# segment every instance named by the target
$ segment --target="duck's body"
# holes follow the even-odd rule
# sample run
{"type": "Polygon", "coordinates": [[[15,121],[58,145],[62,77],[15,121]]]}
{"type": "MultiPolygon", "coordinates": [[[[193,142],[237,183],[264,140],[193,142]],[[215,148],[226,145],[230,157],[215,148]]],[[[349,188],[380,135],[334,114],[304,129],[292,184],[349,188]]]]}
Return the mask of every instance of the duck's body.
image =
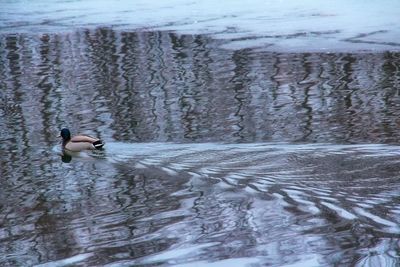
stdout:
{"type": "Polygon", "coordinates": [[[62,147],[63,149],[74,152],[78,152],[82,151],[87,150],[101,149],[104,145],[105,143],[101,140],[100,139],[85,135],[79,135],[71,137],[70,131],[65,128],[61,130],[61,134],[59,135],[63,138],[62,147]]]}

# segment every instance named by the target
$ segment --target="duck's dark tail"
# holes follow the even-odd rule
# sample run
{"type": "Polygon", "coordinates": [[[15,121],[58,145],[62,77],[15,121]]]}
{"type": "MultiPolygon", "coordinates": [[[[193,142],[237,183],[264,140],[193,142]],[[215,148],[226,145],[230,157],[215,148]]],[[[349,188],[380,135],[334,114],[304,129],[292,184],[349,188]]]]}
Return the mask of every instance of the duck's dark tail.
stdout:
{"type": "Polygon", "coordinates": [[[94,142],[93,145],[96,149],[102,149],[105,144],[102,140],[98,140],[94,142]]]}

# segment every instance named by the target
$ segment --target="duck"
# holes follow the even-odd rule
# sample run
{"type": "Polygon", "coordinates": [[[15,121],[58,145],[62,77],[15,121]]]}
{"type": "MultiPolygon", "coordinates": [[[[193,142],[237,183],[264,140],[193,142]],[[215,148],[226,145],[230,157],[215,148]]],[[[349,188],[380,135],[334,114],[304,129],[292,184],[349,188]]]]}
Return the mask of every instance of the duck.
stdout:
{"type": "Polygon", "coordinates": [[[78,135],[71,137],[71,133],[69,129],[65,128],[63,128],[60,133],[60,138],[61,136],[63,140],[62,143],[62,149],[65,150],[73,152],[80,152],[86,150],[101,150],[105,144],[102,140],[97,138],[86,135],[78,135]]]}

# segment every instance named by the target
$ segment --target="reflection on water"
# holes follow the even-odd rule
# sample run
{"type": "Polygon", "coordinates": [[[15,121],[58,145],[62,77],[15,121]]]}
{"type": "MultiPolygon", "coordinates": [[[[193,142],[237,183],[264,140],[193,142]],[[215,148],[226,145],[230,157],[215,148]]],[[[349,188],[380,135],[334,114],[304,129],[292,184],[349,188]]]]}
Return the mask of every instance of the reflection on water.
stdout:
{"type": "MultiPolygon", "coordinates": [[[[254,141],[353,142],[397,142],[400,138],[398,130],[400,69],[399,53],[319,54],[257,53],[250,50],[224,51],[217,48],[215,43],[203,36],[180,36],[170,33],[138,33],[116,32],[109,29],[101,29],[94,31],[81,31],[73,34],[32,36],[20,35],[6,35],[1,37],[1,74],[2,125],[19,124],[18,132],[31,135],[32,141],[52,143],[53,130],[61,125],[70,125],[76,129],[94,129],[107,138],[130,141],[209,141],[250,142],[254,141]]],[[[5,127],[3,135],[14,136],[15,127],[5,127]]]]}
{"type": "Polygon", "coordinates": [[[0,34],[0,197],[0,265],[70,264],[122,266],[139,265],[211,263],[241,266],[248,264],[281,266],[299,263],[306,265],[399,265],[399,171],[398,142],[400,71],[400,53],[263,53],[248,49],[232,51],[221,50],[218,42],[201,35],[178,35],[166,32],[124,32],[104,28],[65,34],[0,34]],[[57,145],[59,129],[68,126],[75,132],[81,131],[101,137],[107,142],[105,151],[62,157],[57,145]]]}

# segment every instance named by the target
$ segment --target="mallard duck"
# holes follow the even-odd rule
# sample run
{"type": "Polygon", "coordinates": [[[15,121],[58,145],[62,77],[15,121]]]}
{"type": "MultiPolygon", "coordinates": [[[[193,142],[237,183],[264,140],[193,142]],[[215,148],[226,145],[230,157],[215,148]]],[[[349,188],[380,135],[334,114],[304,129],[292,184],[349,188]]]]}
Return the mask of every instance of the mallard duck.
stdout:
{"type": "Polygon", "coordinates": [[[85,135],[79,135],[71,137],[71,133],[70,133],[69,129],[65,128],[61,130],[60,136],[63,140],[62,144],[62,148],[69,151],[75,152],[79,152],[84,150],[88,150],[101,149],[104,145],[105,143],[101,140],[100,139],[85,135]]]}

